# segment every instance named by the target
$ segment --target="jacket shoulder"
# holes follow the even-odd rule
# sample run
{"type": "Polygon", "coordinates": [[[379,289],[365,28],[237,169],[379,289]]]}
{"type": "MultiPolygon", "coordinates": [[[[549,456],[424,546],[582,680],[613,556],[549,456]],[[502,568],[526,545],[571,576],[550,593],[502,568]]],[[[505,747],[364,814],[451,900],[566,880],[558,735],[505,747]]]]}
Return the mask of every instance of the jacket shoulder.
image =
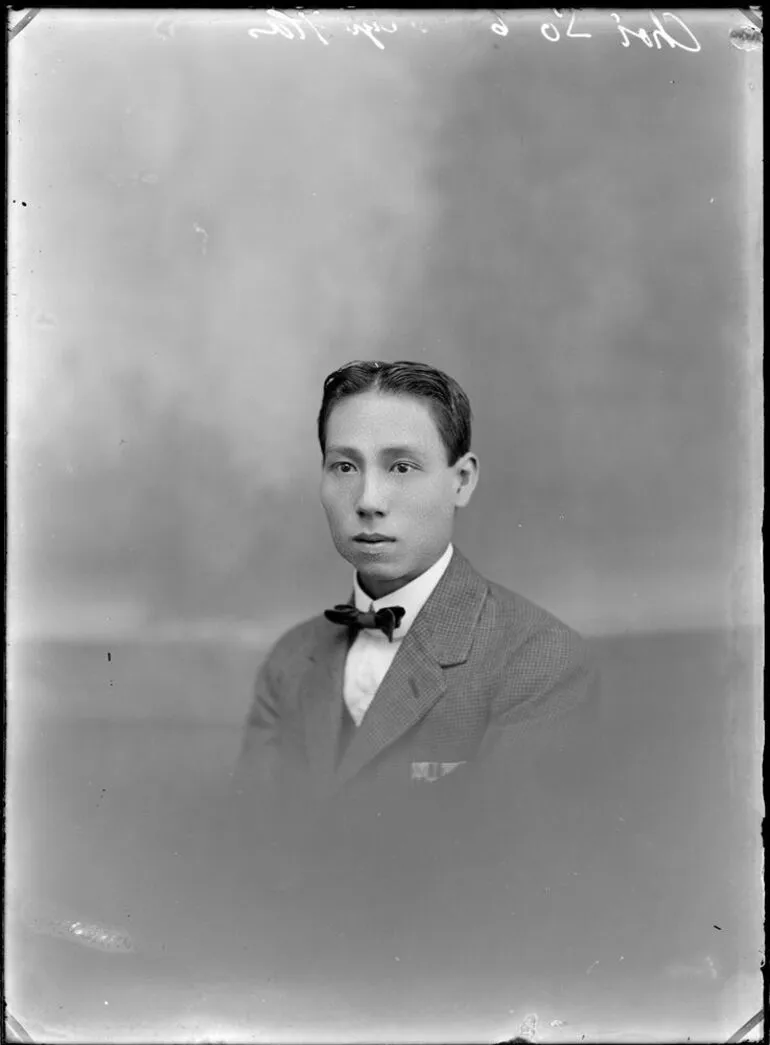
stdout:
{"type": "Polygon", "coordinates": [[[596,670],[590,645],[577,631],[550,612],[525,597],[498,584],[488,582],[488,595],[480,623],[482,659],[496,678],[504,679],[497,692],[493,708],[497,713],[536,718],[542,714],[549,722],[558,711],[584,706],[594,708],[598,697],[596,670]]]}
{"type": "Polygon", "coordinates": [[[493,582],[487,581],[488,590],[486,611],[494,616],[498,628],[510,636],[519,635],[523,641],[540,633],[547,633],[556,638],[560,638],[568,645],[580,645],[584,641],[576,630],[561,620],[551,612],[518,593],[493,582]]]}
{"type": "Polygon", "coordinates": [[[513,680],[537,682],[538,687],[546,685],[548,681],[583,673],[590,668],[592,657],[589,645],[577,631],[548,610],[520,594],[493,582],[488,582],[488,591],[477,631],[480,649],[490,665],[495,665],[513,680]]]}
{"type": "Polygon", "coordinates": [[[333,627],[321,613],[293,625],[281,634],[269,647],[263,662],[266,668],[271,670],[278,669],[285,663],[290,662],[309,655],[317,646],[322,637],[328,637],[328,629],[333,627]]]}

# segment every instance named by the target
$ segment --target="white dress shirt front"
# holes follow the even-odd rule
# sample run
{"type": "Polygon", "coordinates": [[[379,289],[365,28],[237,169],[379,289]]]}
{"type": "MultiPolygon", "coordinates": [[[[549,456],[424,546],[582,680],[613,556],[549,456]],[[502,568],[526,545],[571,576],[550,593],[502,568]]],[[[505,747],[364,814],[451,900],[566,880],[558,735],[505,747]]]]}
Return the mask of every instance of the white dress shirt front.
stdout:
{"type": "Polygon", "coordinates": [[[355,607],[362,612],[376,611],[389,606],[401,606],[406,611],[390,642],[384,633],[376,629],[360,629],[347,655],[345,667],[343,692],[346,705],[356,726],[360,724],[412,623],[445,572],[452,558],[453,548],[451,542],[441,557],[425,572],[404,586],[381,599],[372,601],[362,590],[356,576],[354,582],[355,607]]]}

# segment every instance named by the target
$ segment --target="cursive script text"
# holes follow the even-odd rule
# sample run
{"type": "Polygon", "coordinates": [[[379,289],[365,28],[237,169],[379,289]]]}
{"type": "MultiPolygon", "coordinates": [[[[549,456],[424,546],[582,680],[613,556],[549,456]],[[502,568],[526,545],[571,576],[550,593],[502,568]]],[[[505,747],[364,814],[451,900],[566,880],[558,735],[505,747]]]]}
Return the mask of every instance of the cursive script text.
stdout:
{"type": "MultiPolygon", "coordinates": [[[[272,8],[267,11],[269,28],[249,28],[248,35],[256,40],[261,36],[275,36],[280,35],[288,39],[307,39],[303,24],[311,30],[322,44],[328,46],[329,42],[304,12],[298,12],[296,17],[292,17],[281,11],[272,8]]],[[[316,16],[321,12],[315,11],[316,16]]]]}
{"type": "MultiPolygon", "coordinates": [[[[619,13],[608,12],[614,22],[622,47],[628,49],[636,40],[649,49],[661,50],[665,46],[694,54],[702,50],[699,41],[681,17],[668,10],[659,14],[649,10],[650,27],[633,27],[624,23],[619,13]]],[[[321,19],[321,11],[315,11],[310,14],[301,9],[292,14],[273,8],[266,10],[266,26],[249,28],[248,35],[255,40],[265,36],[282,37],[289,40],[314,38],[325,46],[330,45],[326,35],[332,35],[328,15],[321,20],[324,32],[315,19],[321,19]]],[[[562,39],[589,40],[595,35],[588,31],[586,17],[580,12],[570,9],[553,9],[553,20],[540,23],[540,35],[549,42],[555,43],[562,39]]],[[[342,24],[337,26],[351,36],[365,36],[378,50],[384,50],[383,36],[395,34],[400,26],[394,19],[388,19],[389,25],[377,19],[358,20],[343,12],[342,24]]],[[[499,13],[493,10],[494,19],[488,27],[498,37],[507,37],[511,30],[499,13]]],[[[424,33],[428,31],[412,21],[410,25],[424,33]]],[[[634,15],[626,13],[622,18],[629,19],[634,15]]]]}
{"type": "MultiPolygon", "coordinates": [[[[304,11],[299,11],[293,16],[271,7],[267,12],[267,28],[254,27],[248,30],[248,35],[255,39],[265,36],[281,36],[287,39],[305,40],[311,32],[323,45],[328,46],[329,42],[317,25],[304,11]]],[[[392,34],[398,31],[398,25],[392,20],[390,26],[383,25],[377,19],[369,21],[348,21],[343,28],[353,36],[364,35],[379,49],[384,51],[384,45],[378,37],[381,33],[392,34]]],[[[319,16],[320,12],[315,10],[314,15],[319,16]]]]}
{"type": "MultiPolygon", "coordinates": [[[[680,17],[671,12],[663,12],[660,18],[654,11],[649,12],[653,28],[649,30],[643,27],[635,29],[622,24],[620,15],[612,11],[611,17],[615,22],[624,48],[630,48],[632,38],[638,39],[648,48],[661,49],[664,44],[673,49],[678,48],[695,54],[701,50],[700,44],[694,34],[680,17]]],[[[550,42],[555,43],[563,37],[570,39],[592,39],[592,33],[579,30],[577,24],[577,11],[554,9],[555,21],[541,23],[540,29],[542,36],[550,42]]],[[[501,20],[491,26],[492,30],[500,35],[505,35],[498,27],[501,20]]]]}
{"type": "Polygon", "coordinates": [[[642,28],[636,30],[628,28],[622,25],[620,16],[613,12],[611,16],[616,22],[618,30],[622,37],[622,46],[626,48],[631,46],[630,37],[637,37],[646,47],[661,49],[663,42],[673,49],[679,48],[687,52],[696,53],[701,50],[701,44],[680,17],[670,12],[663,12],[662,19],[668,20],[680,38],[673,36],[664,26],[661,20],[654,12],[650,12],[650,17],[655,27],[651,33],[642,28]]]}

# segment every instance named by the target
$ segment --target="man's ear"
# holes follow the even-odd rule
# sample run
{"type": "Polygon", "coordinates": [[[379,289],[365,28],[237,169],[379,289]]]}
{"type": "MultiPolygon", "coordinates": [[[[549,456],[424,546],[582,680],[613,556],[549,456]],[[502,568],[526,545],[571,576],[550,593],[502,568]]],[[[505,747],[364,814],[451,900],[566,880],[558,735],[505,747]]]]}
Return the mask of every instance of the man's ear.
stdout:
{"type": "Polygon", "coordinates": [[[479,474],[479,461],[474,453],[468,452],[456,462],[453,467],[455,478],[456,507],[463,507],[467,505],[477,485],[479,474]]]}

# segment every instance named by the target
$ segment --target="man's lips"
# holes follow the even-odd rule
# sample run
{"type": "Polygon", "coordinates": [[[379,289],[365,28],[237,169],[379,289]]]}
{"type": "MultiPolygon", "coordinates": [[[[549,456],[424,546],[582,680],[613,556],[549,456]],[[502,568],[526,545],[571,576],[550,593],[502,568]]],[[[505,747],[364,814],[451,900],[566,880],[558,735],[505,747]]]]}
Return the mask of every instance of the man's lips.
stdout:
{"type": "Polygon", "coordinates": [[[395,541],[395,538],[377,533],[371,534],[359,533],[353,537],[353,540],[359,543],[375,544],[395,541]]]}

